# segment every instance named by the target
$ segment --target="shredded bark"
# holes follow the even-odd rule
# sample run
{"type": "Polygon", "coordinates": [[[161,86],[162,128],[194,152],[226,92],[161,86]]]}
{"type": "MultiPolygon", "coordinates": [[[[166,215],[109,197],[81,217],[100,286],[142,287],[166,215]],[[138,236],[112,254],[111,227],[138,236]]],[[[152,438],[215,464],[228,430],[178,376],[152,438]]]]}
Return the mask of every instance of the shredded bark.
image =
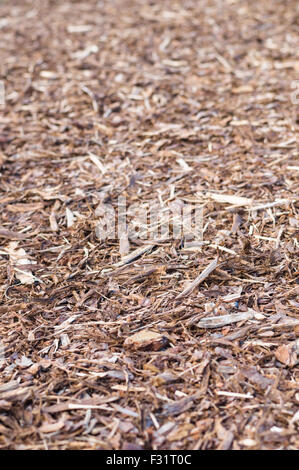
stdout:
{"type": "MultiPolygon", "coordinates": [[[[0,106],[0,449],[298,449],[299,400],[298,383],[298,292],[298,106],[295,87],[299,80],[298,1],[141,0],[61,1],[4,0],[0,2],[0,80],[5,86],[5,103],[0,106]],[[160,221],[133,231],[135,209],[179,210],[187,205],[200,205],[203,217],[202,240],[194,245],[163,231],[160,221]],[[129,224],[113,237],[101,238],[104,216],[118,210],[120,198],[125,198],[129,224]]],[[[109,230],[113,230],[113,217],[108,217],[109,230]]],[[[175,217],[170,224],[175,231],[175,217]]]]}

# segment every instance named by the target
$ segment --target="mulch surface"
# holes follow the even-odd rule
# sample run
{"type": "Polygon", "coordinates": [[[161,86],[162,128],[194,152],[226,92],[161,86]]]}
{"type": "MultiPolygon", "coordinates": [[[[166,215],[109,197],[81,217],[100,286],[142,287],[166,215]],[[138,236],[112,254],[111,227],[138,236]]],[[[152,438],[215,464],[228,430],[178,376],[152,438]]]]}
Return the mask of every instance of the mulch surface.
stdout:
{"type": "Polygon", "coordinates": [[[296,81],[299,77],[298,1],[256,1],[163,1],[127,0],[49,1],[0,1],[0,78],[5,86],[5,103],[0,110],[0,356],[0,449],[298,449],[299,398],[298,385],[299,344],[298,281],[298,108],[294,101],[296,81]],[[149,240],[124,229],[121,237],[100,238],[96,228],[108,208],[117,210],[120,196],[126,198],[129,222],[134,223],[134,208],[166,210],[172,202],[201,205],[203,213],[203,236],[199,246],[186,248],[184,237],[149,240]]]}

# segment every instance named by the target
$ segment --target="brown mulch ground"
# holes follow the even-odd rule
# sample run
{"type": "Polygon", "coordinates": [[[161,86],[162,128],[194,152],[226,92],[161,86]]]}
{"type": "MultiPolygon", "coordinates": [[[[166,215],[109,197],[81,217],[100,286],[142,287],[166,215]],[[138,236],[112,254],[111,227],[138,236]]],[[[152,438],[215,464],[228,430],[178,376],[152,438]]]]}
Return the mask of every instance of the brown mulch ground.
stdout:
{"type": "Polygon", "coordinates": [[[292,99],[293,81],[299,78],[298,1],[135,0],[41,1],[0,1],[0,79],[5,83],[6,103],[0,110],[0,338],[2,346],[0,397],[0,449],[298,449],[299,398],[298,385],[299,332],[298,307],[298,151],[295,138],[298,131],[298,108],[292,99]],[[185,250],[183,239],[166,238],[153,243],[126,233],[121,239],[100,240],[94,231],[106,207],[117,207],[118,196],[125,196],[128,206],[166,207],[176,199],[203,207],[203,240],[199,248],[185,250]],[[179,296],[218,255],[217,265],[201,283],[185,295],[179,296]],[[129,261],[121,256],[148,247],[141,256],[129,261]],[[215,317],[211,328],[206,328],[205,317],[215,317]],[[236,323],[229,323],[230,315],[241,315],[236,323]]]}

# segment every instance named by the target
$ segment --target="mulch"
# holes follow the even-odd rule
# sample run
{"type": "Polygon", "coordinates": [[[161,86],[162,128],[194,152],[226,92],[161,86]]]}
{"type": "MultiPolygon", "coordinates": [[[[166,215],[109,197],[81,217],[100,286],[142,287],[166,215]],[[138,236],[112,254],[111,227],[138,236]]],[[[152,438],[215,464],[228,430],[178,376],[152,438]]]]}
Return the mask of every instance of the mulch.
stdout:
{"type": "Polygon", "coordinates": [[[0,80],[5,84],[5,104],[0,107],[0,449],[298,449],[299,398],[298,237],[298,107],[292,98],[299,75],[298,1],[126,0],[51,1],[5,0],[0,2],[0,80]],[[120,197],[126,198],[129,222],[134,223],[134,208],[165,210],[174,202],[201,206],[203,214],[202,240],[197,246],[186,248],[184,237],[163,236],[153,240],[126,230],[119,236],[102,239],[96,229],[107,209],[117,210],[120,197]]]}

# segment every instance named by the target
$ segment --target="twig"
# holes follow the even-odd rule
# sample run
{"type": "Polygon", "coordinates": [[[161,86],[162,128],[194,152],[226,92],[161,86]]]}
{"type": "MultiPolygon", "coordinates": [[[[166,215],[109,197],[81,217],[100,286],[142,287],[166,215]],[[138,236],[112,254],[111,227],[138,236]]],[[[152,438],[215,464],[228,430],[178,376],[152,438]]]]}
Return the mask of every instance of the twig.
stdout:
{"type": "Polygon", "coordinates": [[[212,271],[214,271],[217,266],[218,262],[218,255],[204,270],[187,288],[176,297],[176,299],[180,299],[184,297],[193,291],[195,287],[196,287],[207,278],[212,271]]]}

